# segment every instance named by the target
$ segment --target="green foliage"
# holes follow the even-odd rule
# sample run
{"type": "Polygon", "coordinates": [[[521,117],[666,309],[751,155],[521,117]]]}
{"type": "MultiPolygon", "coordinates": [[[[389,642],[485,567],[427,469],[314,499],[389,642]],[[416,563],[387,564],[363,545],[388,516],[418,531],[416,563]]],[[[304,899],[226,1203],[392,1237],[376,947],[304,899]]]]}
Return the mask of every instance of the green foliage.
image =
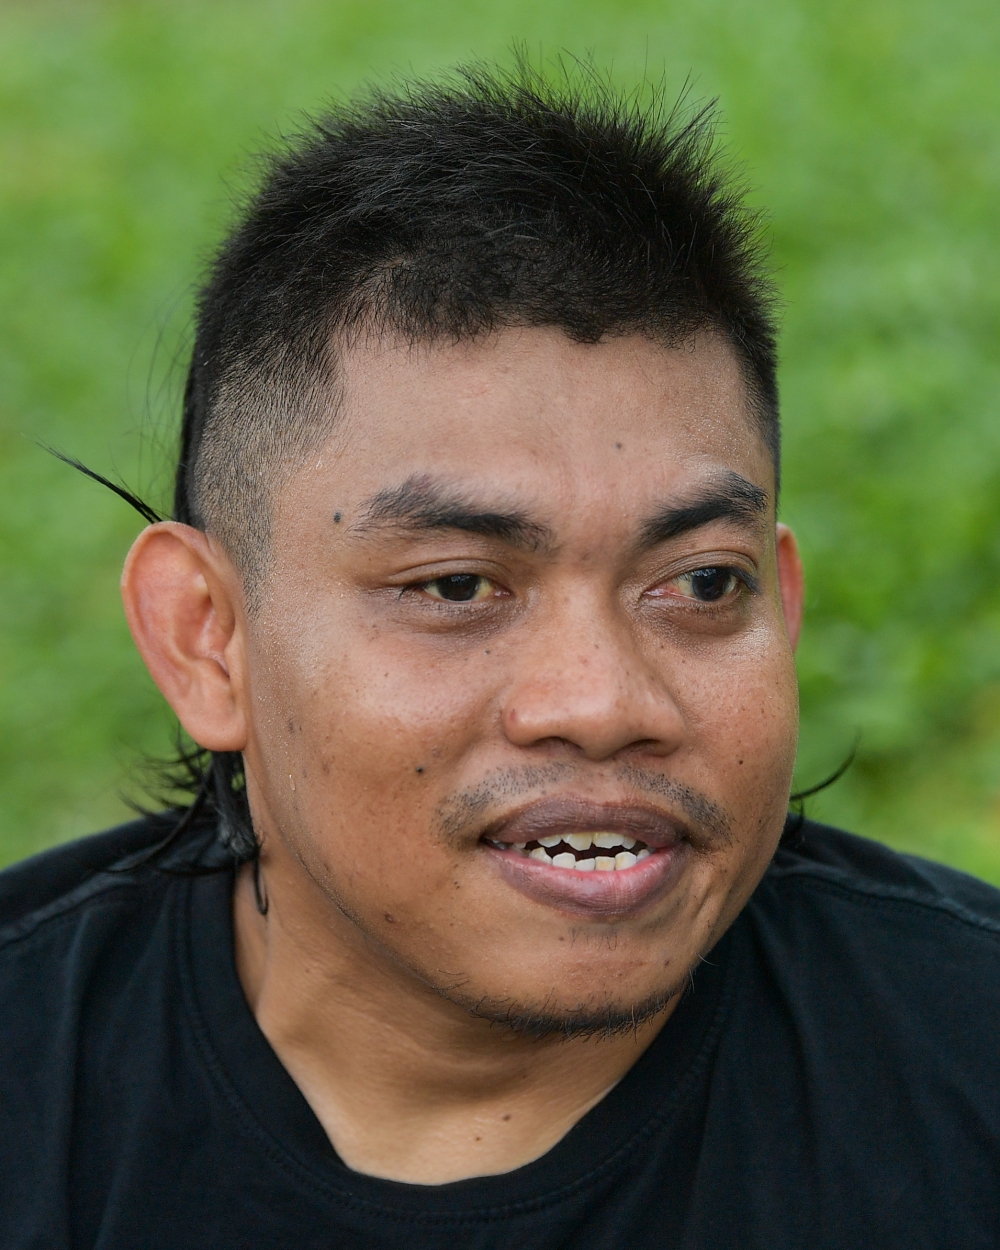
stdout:
{"type": "Polygon", "coordinates": [[[786,299],[783,382],[786,441],[784,516],[801,531],[810,579],[809,618],[800,658],[803,695],[801,785],[832,771],[860,732],[859,759],[846,778],[812,805],[814,813],[1000,880],[1000,244],[995,217],[1000,197],[1000,8],[979,0],[559,0],[435,0],[316,0],[11,2],[0,8],[0,545],[3,585],[0,601],[0,790],[3,796],[0,859],[9,860],[122,817],[141,752],[166,748],[171,723],[132,649],[117,600],[116,576],[138,521],[118,502],[38,450],[35,439],[58,446],[163,500],[193,282],[252,166],[249,156],[326,99],[395,74],[432,72],[475,55],[508,59],[514,39],[534,53],[588,53],[624,87],[661,74],[678,91],[690,74],[693,98],[721,97],[727,145],[748,166],[756,201],[767,207],[786,299]]]}

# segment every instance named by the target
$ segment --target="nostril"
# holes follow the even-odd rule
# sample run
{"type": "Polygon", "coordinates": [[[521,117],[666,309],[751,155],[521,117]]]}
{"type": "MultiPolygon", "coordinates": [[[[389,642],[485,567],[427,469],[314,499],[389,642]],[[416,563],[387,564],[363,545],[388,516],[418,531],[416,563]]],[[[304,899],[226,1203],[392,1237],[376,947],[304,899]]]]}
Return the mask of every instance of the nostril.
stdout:
{"type": "Polygon", "coordinates": [[[516,743],[518,745],[551,757],[564,758],[568,756],[577,757],[582,757],[586,755],[585,749],[579,744],[568,738],[554,735],[550,735],[516,743]]]}

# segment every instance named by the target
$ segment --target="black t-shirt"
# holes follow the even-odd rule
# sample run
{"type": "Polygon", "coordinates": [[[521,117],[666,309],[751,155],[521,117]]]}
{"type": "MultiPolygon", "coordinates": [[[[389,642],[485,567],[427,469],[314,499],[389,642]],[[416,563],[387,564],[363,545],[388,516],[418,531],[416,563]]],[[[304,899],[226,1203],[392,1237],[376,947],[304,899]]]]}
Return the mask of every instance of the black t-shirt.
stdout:
{"type": "MultiPolygon", "coordinates": [[[[235,973],[231,917],[232,872],[195,876],[163,871],[107,869],[159,836],[156,823],[140,822],[38,856],[0,875],[0,1244],[3,1250],[398,1247],[429,1248],[776,1250],[1000,1246],[1000,893],[974,879],[808,822],[798,849],[781,849],[743,914],[694,975],[692,987],[651,1047],[623,1080],[544,1157],[511,1173],[436,1186],[405,1185],[354,1173],[339,1160],[314,1115],[254,1022],[235,973]]],[[[187,852],[211,857],[210,832],[190,838],[187,852]]]]}

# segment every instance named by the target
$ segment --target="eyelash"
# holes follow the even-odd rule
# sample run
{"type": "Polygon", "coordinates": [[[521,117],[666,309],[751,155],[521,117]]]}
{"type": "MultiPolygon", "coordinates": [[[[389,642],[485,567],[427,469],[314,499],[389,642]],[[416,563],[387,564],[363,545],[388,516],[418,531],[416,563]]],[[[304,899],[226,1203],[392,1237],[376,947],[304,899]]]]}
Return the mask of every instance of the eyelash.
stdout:
{"type": "MultiPolygon", "coordinates": [[[[692,578],[700,574],[723,574],[737,584],[717,600],[705,599],[698,599],[693,595],[683,597],[689,606],[693,606],[700,610],[705,609],[711,610],[717,606],[727,606],[744,593],[758,594],[760,589],[759,581],[744,569],[732,565],[715,564],[702,566],[677,574],[666,583],[661,583],[660,587],[667,587],[686,578],[692,578]]],[[[659,587],[645,593],[651,598],[671,598],[665,590],[661,591],[659,587]]]]}
{"type": "MultiPolygon", "coordinates": [[[[428,588],[437,584],[449,582],[453,583],[452,589],[461,589],[454,583],[467,582],[485,583],[493,588],[493,592],[485,598],[495,598],[504,597],[497,591],[503,591],[501,587],[490,578],[483,574],[473,573],[456,573],[443,575],[414,584],[406,589],[428,593],[428,588]]],[[[427,594],[436,602],[449,607],[459,606],[465,603],[484,602],[475,593],[466,598],[447,599],[427,594]]]]}
{"type": "MultiPolygon", "coordinates": [[[[488,599],[507,598],[507,593],[491,579],[483,574],[467,573],[447,574],[403,587],[400,592],[401,598],[408,593],[421,592],[443,609],[453,610],[475,603],[484,603],[488,599]],[[429,594],[429,587],[452,581],[452,590],[457,588],[454,584],[462,581],[486,583],[494,588],[492,593],[482,597],[477,596],[478,587],[466,598],[449,599],[429,594]]],[[[702,610],[711,610],[721,606],[728,606],[745,591],[754,594],[759,593],[759,584],[756,578],[744,570],[737,567],[719,564],[702,566],[680,573],[663,585],[668,586],[685,578],[693,578],[700,574],[724,574],[727,578],[735,581],[736,585],[717,599],[699,599],[694,596],[671,596],[665,591],[658,593],[656,589],[645,593],[654,599],[672,597],[686,601],[687,606],[702,610]]]]}

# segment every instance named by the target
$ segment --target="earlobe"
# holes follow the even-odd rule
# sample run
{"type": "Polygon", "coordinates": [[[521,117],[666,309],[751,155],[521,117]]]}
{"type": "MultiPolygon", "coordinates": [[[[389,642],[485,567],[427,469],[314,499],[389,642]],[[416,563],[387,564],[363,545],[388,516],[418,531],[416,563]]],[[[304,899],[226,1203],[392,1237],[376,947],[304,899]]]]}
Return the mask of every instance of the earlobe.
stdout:
{"type": "Polygon", "coordinates": [[[203,532],[174,521],[151,525],[139,535],[126,560],[121,587],[126,616],[134,640],[151,675],[186,730],[199,745],[215,751],[241,751],[246,744],[247,730],[244,695],[245,652],[241,627],[242,613],[238,578],[231,564],[203,532]]]}
{"type": "Polygon", "coordinates": [[[776,553],[779,584],[786,629],[792,648],[796,648],[801,630],[804,602],[804,573],[795,535],[788,526],[780,523],[776,525],[776,553]]]}

